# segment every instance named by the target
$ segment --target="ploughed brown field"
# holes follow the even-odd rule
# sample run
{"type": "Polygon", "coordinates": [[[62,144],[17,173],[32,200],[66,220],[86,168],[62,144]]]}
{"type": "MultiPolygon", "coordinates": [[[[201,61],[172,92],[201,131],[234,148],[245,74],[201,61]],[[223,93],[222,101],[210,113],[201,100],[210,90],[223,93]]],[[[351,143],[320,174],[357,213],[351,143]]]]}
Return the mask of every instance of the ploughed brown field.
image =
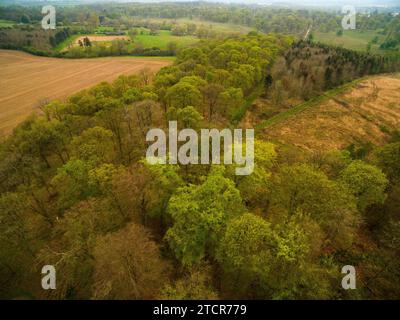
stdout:
{"type": "Polygon", "coordinates": [[[117,40],[129,40],[131,39],[127,36],[121,35],[120,36],[82,36],[75,40],[74,44],[75,46],[79,45],[79,41],[82,41],[83,43],[83,39],[86,37],[92,42],[107,42],[117,40]]]}
{"type": "Polygon", "coordinates": [[[155,72],[172,62],[168,60],[131,57],[113,57],[90,59],[82,59],[74,60],[32,56],[23,52],[7,50],[0,50],[0,134],[7,134],[37,108],[41,101],[56,99],[63,99],[76,92],[94,85],[103,81],[112,81],[122,74],[133,74],[145,68],[155,72]]]}

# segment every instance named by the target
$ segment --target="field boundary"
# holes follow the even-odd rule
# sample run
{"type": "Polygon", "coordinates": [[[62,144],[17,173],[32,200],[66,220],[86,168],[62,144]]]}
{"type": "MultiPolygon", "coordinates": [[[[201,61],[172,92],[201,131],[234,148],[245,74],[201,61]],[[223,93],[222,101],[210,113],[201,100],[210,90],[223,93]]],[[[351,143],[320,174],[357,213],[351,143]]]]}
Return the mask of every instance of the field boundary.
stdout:
{"type": "Polygon", "coordinates": [[[251,95],[246,98],[244,103],[234,114],[231,119],[231,123],[235,125],[239,123],[243,118],[248,110],[253,104],[255,101],[262,93],[265,89],[263,85],[259,85],[254,91],[251,95]]]}
{"type": "Polygon", "coordinates": [[[310,108],[318,105],[326,101],[336,97],[337,95],[342,94],[348,90],[354,87],[369,77],[363,77],[358,79],[357,79],[336,88],[327,91],[322,94],[311,99],[305,102],[295,106],[286,111],[280,113],[268,119],[263,121],[254,127],[257,130],[262,130],[272,126],[280,123],[310,108]]]}

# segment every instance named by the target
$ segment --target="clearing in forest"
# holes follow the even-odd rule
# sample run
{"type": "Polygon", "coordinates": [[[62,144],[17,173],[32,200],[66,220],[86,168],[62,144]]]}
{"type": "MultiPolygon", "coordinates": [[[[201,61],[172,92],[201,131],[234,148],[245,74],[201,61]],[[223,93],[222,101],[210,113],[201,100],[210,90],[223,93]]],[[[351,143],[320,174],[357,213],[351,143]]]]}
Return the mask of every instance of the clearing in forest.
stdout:
{"type": "Polygon", "coordinates": [[[299,112],[294,112],[290,109],[268,120],[260,121],[252,117],[252,113],[248,112],[243,122],[247,126],[254,126],[259,129],[258,134],[269,140],[275,141],[281,144],[287,144],[310,150],[322,150],[343,149],[354,143],[371,143],[375,145],[381,145],[385,143],[393,131],[400,129],[400,77],[396,75],[380,75],[369,77],[363,81],[354,82],[353,86],[348,86],[344,92],[337,89],[338,94],[325,96],[315,99],[317,103],[305,103],[299,112]]]}

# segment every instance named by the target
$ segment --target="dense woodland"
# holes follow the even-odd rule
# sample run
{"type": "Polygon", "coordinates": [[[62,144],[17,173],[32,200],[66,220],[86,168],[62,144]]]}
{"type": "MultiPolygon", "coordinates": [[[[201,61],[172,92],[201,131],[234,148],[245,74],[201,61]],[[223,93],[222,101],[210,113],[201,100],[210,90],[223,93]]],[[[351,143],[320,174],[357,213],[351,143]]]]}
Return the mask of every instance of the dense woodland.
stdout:
{"type": "MultiPolygon", "coordinates": [[[[294,34],[298,33],[303,34],[309,25],[313,24],[315,29],[324,32],[340,29],[343,16],[340,11],[324,11],[300,9],[296,10],[253,5],[249,6],[241,5],[233,5],[215,4],[203,2],[188,2],[186,3],[157,3],[95,4],[88,6],[62,6],[58,13],[58,20],[65,24],[79,21],[82,25],[89,24],[88,18],[99,16],[102,21],[117,21],[118,25],[133,24],[132,18],[149,18],[174,19],[185,18],[224,23],[228,23],[251,26],[262,32],[278,32],[294,34]]],[[[357,30],[380,30],[385,33],[392,27],[388,24],[398,19],[390,13],[374,11],[375,12],[360,12],[357,17],[357,30]]],[[[27,19],[39,22],[42,18],[40,6],[35,7],[9,6],[0,7],[0,19],[24,22],[27,19]]]]}
{"type": "Polygon", "coordinates": [[[278,58],[271,71],[270,79],[271,83],[267,83],[267,89],[271,103],[279,106],[290,101],[291,98],[307,100],[328,90],[353,80],[367,75],[392,72],[396,70],[400,70],[400,60],[392,57],[384,56],[352,51],[338,47],[333,47],[310,41],[298,41],[293,44],[290,49],[285,52],[285,54],[278,58]]]}
{"type": "Polygon", "coordinates": [[[347,150],[323,153],[306,151],[257,139],[255,143],[255,170],[250,176],[235,176],[234,165],[149,165],[144,159],[147,147],[145,137],[149,128],[167,128],[168,120],[177,120],[179,128],[231,128],[239,112],[259,88],[276,95],[280,85],[290,93],[296,85],[311,86],[310,94],[366,74],[386,71],[389,66],[384,59],[293,41],[292,37],[252,32],[247,35],[206,41],[181,51],[174,64],[153,75],[144,70],[138,75],[120,77],[113,83],[103,83],[73,95],[66,101],[55,101],[41,106],[41,115],[28,118],[0,145],[0,298],[98,299],[208,299],[231,298],[288,299],[396,299],[400,292],[400,202],[400,138],[394,131],[391,143],[362,152],[355,145],[347,150]],[[360,269],[357,290],[344,291],[341,287],[341,267],[350,264],[360,269]],[[53,264],[57,270],[57,290],[43,291],[40,287],[40,270],[44,264],[53,264]],[[321,61],[321,70],[316,71],[308,62],[321,61]]]}

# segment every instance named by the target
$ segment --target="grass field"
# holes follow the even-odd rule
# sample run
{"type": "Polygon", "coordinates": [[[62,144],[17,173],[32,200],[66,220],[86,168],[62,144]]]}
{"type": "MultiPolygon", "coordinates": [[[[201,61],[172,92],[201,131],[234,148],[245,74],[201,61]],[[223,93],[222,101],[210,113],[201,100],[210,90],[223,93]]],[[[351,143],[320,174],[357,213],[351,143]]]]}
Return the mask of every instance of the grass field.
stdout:
{"type": "Polygon", "coordinates": [[[293,107],[286,111],[280,113],[262,122],[255,127],[257,130],[264,129],[269,127],[280,123],[286,120],[307,109],[318,105],[325,101],[345,92],[358,84],[366,78],[360,78],[333,89],[327,91],[323,94],[313,98],[305,102],[293,107]]]}
{"type": "MultiPolygon", "coordinates": [[[[172,35],[170,31],[166,30],[160,30],[157,35],[149,35],[150,30],[145,28],[137,28],[138,34],[133,37],[133,44],[140,44],[144,48],[151,48],[156,47],[163,50],[167,49],[168,44],[172,42],[176,43],[178,48],[182,48],[193,44],[199,41],[198,37],[192,36],[176,36],[172,35]]],[[[56,47],[55,50],[59,52],[67,50],[71,46],[77,46],[80,39],[81,41],[84,37],[88,37],[92,42],[108,43],[110,44],[114,40],[128,40],[131,38],[128,36],[111,36],[95,34],[91,34],[87,35],[75,35],[71,36],[56,47]]]]}
{"type": "MultiPolygon", "coordinates": [[[[150,35],[150,30],[143,27],[141,28],[135,28],[139,33],[133,37],[133,44],[139,44],[144,48],[151,48],[155,47],[163,50],[167,49],[168,44],[172,42],[176,44],[178,48],[183,48],[192,45],[200,40],[195,36],[176,36],[171,34],[171,31],[167,30],[159,30],[156,35],[150,35]]],[[[166,21],[170,22],[172,21],[178,24],[194,23],[199,27],[202,25],[213,30],[218,33],[241,33],[245,34],[253,30],[252,28],[238,25],[219,23],[209,22],[200,20],[180,19],[173,20],[169,19],[149,19],[149,21],[159,22],[166,21]]],[[[67,50],[69,46],[75,45],[80,38],[87,36],[93,41],[100,41],[104,43],[110,42],[114,39],[121,38],[128,36],[106,36],[98,34],[93,34],[89,35],[75,35],[70,37],[58,45],[55,50],[59,52],[67,50]]],[[[109,27],[101,26],[96,29],[97,33],[114,31],[114,27],[109,27]]]]}
{"type": "Polygon", "coordinates": [[[96,42],[100,42],[104,43],[111,42],[117,40],[129,40],[131,39],[127,36],[123,35],[114,36],[100,35],[85,35],[76,38],[73,44],[76,46],[80,45],[79,44],[79,41],[84,41],[82,40],[86,37],[90,38],[89,39],[92,43],[96,42]]]}
{"type": "Polygon", "coordinates": [[[68,47],[69,46],[74,44],[77,39],[81,37],[81,35],[74,35],[67,38],[67,39],[57,45],[54,49],[56,51],[62,51],[67,49],[68,47]]]}
{"type": "Polygon", "coordinates": [[[5,20],[1,20],[0,18],[0,28],[5,27],[11,27],[16,24],[14,21],[5,20]]]}
{"type": "Polygon", "coordinates": [[[2,76],[0,80],[0,132],[7,135],[15,126],[26,118],[38,105],[40,101],[65,98],[73,93],[92,86],[102,81],[111,81],[123,74],[133,74],[146,67],[154,72],[171,63],[170,59],[153,59],[133,57],[115,57],[72,60],[41,57],[33,56],[22,52],[7,50],[0,50],[0,67],[2,76]]]}
{"type": "Polygon", "coordinates": [[[171,35],[171,32],[167,30],[160,30],[157,35],[152,35],[148,34],[148,30],[141,28],[144,30],[144,34],[139,34],[134,37],[134,43],[139,43],[145,48],[149,48],[156,47],[162,49],[167,49],[167,45],[171,42],[175,42],[178,47],[183,47],[191,45],[199,41],[198,37],[192,36],[177,36],[171,35]]]}
{"type": "Polygon", "coordinates": [[[280,114],[256,126],[258,135],[282,145],[290,145],[309,150],[338,150],[343,149],[354,143],[370,143],[374,145],[383,145],[390,137],[390,133],[398,129],[400,125],[400,80],[398,76],[390,75],[380,75],[357,80],[338,88],[331,90],[320,96],[280,114]]]}
{"type": "Polygon", "coordinates": [[[376,36],[378,39],[377,43],[371,45],[371,52],[376,53],[384,53],[387,51],[379,49],[379,45],[384,41],[385,36],[372,31],[370,32],[362,32],[354,30],[350,30],[348,31],[344,31],[342,36],[338,36],[335,32],[327,33],[314,33],[314,40],[331,45],[338,46],[353,50],[362,51],[366,51],[368,43],[372,41],[376,36]]]}
{"type": "Polygon", "coordinates": [[[95,33],[111,32],[115,31],[114,30],[114,27],[106,26],[100,26],[96,28],[95,33]]]}
{"type": "Polygon", "coordinates": [[[70,46],[78,46],[79,44],[79,40],[83,41],[83,38],[88,37],[92,43],[98,42],[105,43],[110,43],[114,40],[127,40],[131,39],[127,36],[110,36],[94,34],[90,34],[92,35],[75,35],[71,36],[67,39],[61,43],[56,46],[55,49],[58,52],[67,50],[70,46]]]}
{"type": "Polygon", "coordinates": [[[212,28],[214,31],[224,33],[241,33],[245,34],[255,29],[245,26],[235,24],[225,23],[220,23],[200,20],[198,19],[192,19],[182,18],[173,20],[169,19],[153,19],[155,18],[149,20],[158,22],[169,21],[173,21],[178,23],[179,24],[193,23],[197,25],[197,27],[201,26],[202,25],[206,27],[212,28]]]}

